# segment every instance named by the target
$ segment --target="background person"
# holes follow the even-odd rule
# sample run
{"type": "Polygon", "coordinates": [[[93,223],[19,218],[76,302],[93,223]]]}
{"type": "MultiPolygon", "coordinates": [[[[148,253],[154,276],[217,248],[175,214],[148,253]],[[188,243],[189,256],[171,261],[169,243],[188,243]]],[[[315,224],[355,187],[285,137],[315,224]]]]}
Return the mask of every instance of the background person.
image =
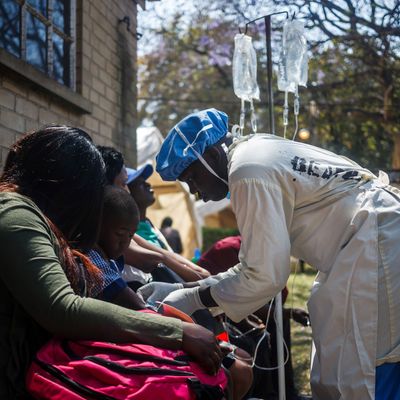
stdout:
{"type": "Polygon", "coordinates": [[[108,146],[97,146],[105,164],[105,174],[108,185],[113,185],[119,187],[123,189],[128,190],[127,186],[128,176],[127,170],[124,164],[124,160],[121,152],[117,151],[115,148],[108,146]]]}
{"type": "MultiPolygon", "coordinates": [[[[158,268],[152,268],[151,273],[154,281],[173,282],[195,281],[209,276],[209,272],[183,257],[173,252],[168,243],[161,233],[147,216],[147,210],[155,201],[154,192],[150,184],[147,180],[153,172],[153,168],[149,163],[147,165],[138,170],[128,169],[129,173],[128,188],[139,209],[140,219],[136,233],[135,241],[144,246],[143,242],[147,243],[148,248],[153,250],[154,248],[163,255],[170,261],[165,264],[161,262],[158,268]],[[137,236],[141,237],[142,241],[138,240],[137,236]]],[[[131,259],[128,251],[125,256],[129,265],[131,259]]],[[[143,269],[142,264],[138,267],[143,269]]],[[[134,253],[131,257],[134,258],[134,253]]]]}
{"type": "Polygon", "coordinates": [[[147,209],[154,204],[156,200],[152,186],[147,180],[153,173],[153,168],[151,164],[147,164],[139,170],[131,169],[132,173],[128,183],[128,189],[139,208],[140,218],[137,231],[136,233],[148,242],[164,250],[173,251],[166,239],[147,216],[147,209]]]}
{"type": "Polygon", "coordinates": [[[180,234],[178,230],[172,227],[173,221],[171,217],[167,216],[163,220],[161,224],[160,230],[163,235],[167,241],[171,248],[175,253],[182,254],[183,250],[183,248],[180,234]]]}
{"type": "Polygon", "coordinates": [[[168,134],[157,157],[157,170],[164,180],[180,180],[187,183],[192,193],[197,193],[205,200],[221,200],[230,192],[231,203],[242,239],[238,265],[192,289],[181,289],[168,295],[165,301],[189,313],[206,306],[220,306],[231,319],[238,321],[264,304],[278,293],[285,285],[290,273],[290,255],[303,260],[319,270],[308,304],[314,345],[311,374],[311,386],[314,399],[376,399],[400,397],[400,318],[396,310],[400,310],[400,248],[397,240],[400,230],[400,191],[388,185],[388,177],[379,179],[369,171],[350,160],[323,149],[271,135],[261,134],[247,136],[233,143],[228,134],[227,114],[214,109],[208,109],[190,115],[178,123],[168,134]],[[383,376],[390,377],[387,383],[383,376]]]}

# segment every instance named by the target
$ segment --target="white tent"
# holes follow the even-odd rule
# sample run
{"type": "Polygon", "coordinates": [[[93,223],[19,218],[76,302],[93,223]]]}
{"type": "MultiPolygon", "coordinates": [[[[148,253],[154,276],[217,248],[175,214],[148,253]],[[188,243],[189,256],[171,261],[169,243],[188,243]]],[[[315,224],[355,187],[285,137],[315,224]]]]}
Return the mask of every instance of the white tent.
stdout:
{"type": "Polygon", "coordinates": [[[210,215],[218,213],[220,211],[225,209],[230,206],[230,201],[226,198],[220,201],[210,202],[206,202],[199,200],[195,202],[195,214],[197,219],[197,223],[202,227],[205,223],[205,218],[210,215]]]}
{"type": "Polygon", "coordinates": [[[155,159],[155,157],[158,152],[163,141],[162,135],[158,128],[154,126],[150,127],[139,127],[137,130],[137,163],[139,167],[147,163],[152,163],[155,159]]]}

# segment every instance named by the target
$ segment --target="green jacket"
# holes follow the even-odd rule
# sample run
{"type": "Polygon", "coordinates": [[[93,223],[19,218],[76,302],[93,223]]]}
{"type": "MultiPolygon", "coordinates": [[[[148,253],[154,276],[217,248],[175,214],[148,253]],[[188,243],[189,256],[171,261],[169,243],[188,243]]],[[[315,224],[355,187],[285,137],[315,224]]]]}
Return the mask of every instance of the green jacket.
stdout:
{"type": "Polygon", "coordinates": [[[80,297],[74,293],[61,266],[57,253],[57,242],[41,212],[31,200],[15,193],[0,193],[0,388],[0,399],[15,399],[24,397],[24,382],[26,369],[38,348],[52,335],[72,339],[99,340],[119,342],[140,342],[173,349],[181,348],[182,339],[182,324],[179,320],[137,312],[95,299],[80,297]]]}

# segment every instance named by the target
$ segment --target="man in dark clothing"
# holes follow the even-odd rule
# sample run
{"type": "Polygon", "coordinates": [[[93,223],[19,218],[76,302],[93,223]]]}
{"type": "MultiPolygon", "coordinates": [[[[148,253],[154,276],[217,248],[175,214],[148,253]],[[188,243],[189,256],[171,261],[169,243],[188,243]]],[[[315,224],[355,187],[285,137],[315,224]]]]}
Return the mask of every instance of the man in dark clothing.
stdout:
{"type": "MultiPolygon", "coordinates": [[[[206,269],[213,275],[220,273],[239,263],[239,254],[241,242],[240,235],[227,237],[218,241],[202,255],[198,262],[200,266],[206,269]]],[[[293,400],[301,399],[302,397],[298,395],[294,383],[293,371],[291,357],[290,318],[305,326],[308,325],[308,315],[304,310],[296,309],[283,309],[283,333],[286,344],[289,351],[289,357],[285,367],[286,394],[288,399],[293,400]]],[[[278,390],[278,377],[277,370],[267,371],[255,368],[253,372],[254,374],[254,383],[251,392],[251,396],[267,399],[273,399],[277,398],[278,390]]],[[[278,363],[276,349],[276,327],[274,319],[270,318],[267,328],[270,335],[270,339],[269,343],[262,343],[257,355],[256,364],[268,368],[275,367],[278,363]]],[[[234,336],[230,338],[231,342],[241,347],[253,355],[256,344],[260,337],[260,331],[255,331],[250,335],[239,337],[234,336]]],[[[254,313],[265,322],[265,312],[269,307],[264,307],[254,313]]],[[[243,331],[249,330],[243,326],[245,321],[237,324],[236,325],[233,321],[229,322],[243,331]]],[[[285,303],[288,293],[286,286],[282,291],[282,302],[285,303]]]]}

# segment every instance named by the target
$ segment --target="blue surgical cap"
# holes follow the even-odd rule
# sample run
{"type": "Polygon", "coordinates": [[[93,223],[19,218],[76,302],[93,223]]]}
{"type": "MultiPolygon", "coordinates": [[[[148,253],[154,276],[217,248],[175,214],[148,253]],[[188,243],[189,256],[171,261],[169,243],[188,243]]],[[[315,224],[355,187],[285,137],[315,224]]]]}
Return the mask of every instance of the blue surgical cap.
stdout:
{"type": "Polygon", "coordinates": [[[165,139],[156,158],[156,170],[165,181],[175,181],[189,165],[198,159],[197,153],[203,155],[207,148],[216,143],[228,133],[228,116],[223,112],[210,108],[189,115],[172,128],[165,139]],[[182,133],[187,140],[187,143],[178,133],[177,128],[182,133]]]}

